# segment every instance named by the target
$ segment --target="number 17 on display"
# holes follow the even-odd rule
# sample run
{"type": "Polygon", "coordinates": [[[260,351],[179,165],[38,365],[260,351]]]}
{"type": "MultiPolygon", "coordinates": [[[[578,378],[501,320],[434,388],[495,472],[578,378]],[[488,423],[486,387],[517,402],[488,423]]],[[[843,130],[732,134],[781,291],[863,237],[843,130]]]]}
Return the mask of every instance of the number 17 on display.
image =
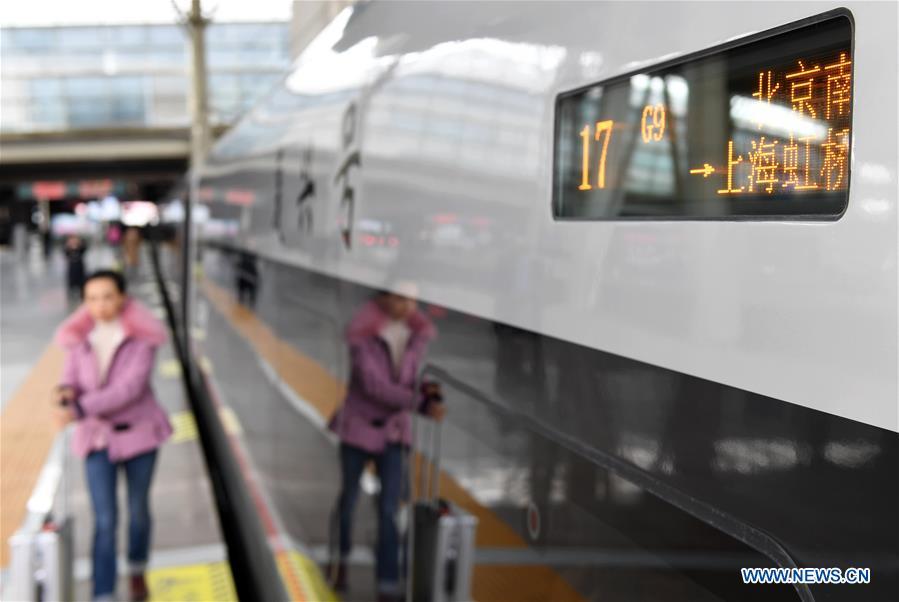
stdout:
{"type": "Polygon", "coordinates": [[[591,142],[601,142],[596,179],[596,188],[605,189],[605,171],[607,151],[612,132],[613,120],[605,120],[595,123],[595,134],[591,135],[593,129],[589,124],[584,126],[580,133],[582,140],[582,179],[578,190],[591,190],[593,187],[590,176],[590,152],[591,142]]]}

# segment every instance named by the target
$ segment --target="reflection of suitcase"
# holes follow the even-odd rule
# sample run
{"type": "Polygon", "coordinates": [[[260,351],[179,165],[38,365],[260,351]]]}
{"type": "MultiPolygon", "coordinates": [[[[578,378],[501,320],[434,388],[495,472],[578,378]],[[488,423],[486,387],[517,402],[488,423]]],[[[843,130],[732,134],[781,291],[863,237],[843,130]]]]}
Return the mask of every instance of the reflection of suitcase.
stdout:
{"type": "Polygon", "coordinates": [[[424,498],[415,502],[410,533],[412,543],[411,568],[411,592],[413,602],[459,602],[471,600],[471,579],[474,555],[477,518],[457,506],[439,498],[440,432],[439,422],[431,425],[431,461],[421,468],[421,491],[424,498]]]}

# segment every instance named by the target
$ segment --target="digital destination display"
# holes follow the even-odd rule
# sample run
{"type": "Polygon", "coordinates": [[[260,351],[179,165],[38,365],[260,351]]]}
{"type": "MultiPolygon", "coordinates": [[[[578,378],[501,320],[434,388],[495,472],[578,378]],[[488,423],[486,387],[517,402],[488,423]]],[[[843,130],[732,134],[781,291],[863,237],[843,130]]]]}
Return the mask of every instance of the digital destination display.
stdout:
{"type": "Polygon", "coordinates": [[[852,100],[852,24],[847,12],[842,10],[653,69],[634,73],[560,95],[556,102],[553,179],[553,211],[556,219],[676,218],[691,219],[791,218],[836,218],[844,211],[848,197],[852,100]]]}

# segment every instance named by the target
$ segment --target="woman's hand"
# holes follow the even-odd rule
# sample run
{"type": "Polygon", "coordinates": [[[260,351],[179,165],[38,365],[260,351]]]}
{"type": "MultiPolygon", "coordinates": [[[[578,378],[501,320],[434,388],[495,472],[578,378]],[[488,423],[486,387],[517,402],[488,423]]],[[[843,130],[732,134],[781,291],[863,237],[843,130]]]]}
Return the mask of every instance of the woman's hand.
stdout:
{"type": "Polygon", "coordinates": [[[73,387],[66,385],[61,385],[56,388],[54,392],[54,401],[56,405],[73,405],[76,397],[75,390],[73,387]]]}
{"type": "Polygon", "coordinates": [[[422,394],[426,400],[435,400],[442,401],[442,391],[439,383],[430,381],[422,382],[421,389],[422,394]]]}
{"type": "Polygon", "coordinates": [[[428,381],[422,383],[421,388],[421,392],[425,400],[425,414],[435,421],[442,421],[446,413],[446,409],[443,400],[442,391],[439,383],[428,381]]]}
{"type": "Polygon", "coordinates": [[[66,386],[60,386],[55,390],[55,394],[53,414],[54,421],[58,428],[62,428],[75,419],[74,409],[75,391],[72,387],[66,386]]]}
{"type": "Polygon", "coordinates": [[[427,409],[427,415],[432,419],[439,422],[445,417],[446,411],[445,405],[440,401],[434,401],[429,403],[427,409]]]}

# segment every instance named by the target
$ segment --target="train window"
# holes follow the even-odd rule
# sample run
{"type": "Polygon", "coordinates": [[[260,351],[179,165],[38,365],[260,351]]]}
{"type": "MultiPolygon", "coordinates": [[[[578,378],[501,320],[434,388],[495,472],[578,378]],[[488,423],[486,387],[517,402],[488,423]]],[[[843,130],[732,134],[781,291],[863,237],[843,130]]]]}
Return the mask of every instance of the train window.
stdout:
{"type": "Polygon", "coordinates": [[[848,201],[852,100],[852,21],[847,10],[838,10],[652,68],[561,94],[556,101],[553,178],[553,214],[556,219],[592,220],[632,218],[665,219],[834,219],[841,215],[848,201]]]}

